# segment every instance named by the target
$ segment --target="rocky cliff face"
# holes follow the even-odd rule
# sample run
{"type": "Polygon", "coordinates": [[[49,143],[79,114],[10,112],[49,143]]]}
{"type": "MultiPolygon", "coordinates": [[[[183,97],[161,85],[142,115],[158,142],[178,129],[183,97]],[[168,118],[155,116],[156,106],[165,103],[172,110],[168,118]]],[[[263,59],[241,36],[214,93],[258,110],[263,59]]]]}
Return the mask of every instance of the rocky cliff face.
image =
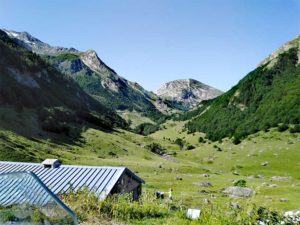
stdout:
{"type": "Polygon", "coordinates": [[[3,30],[9,37],[14,39],[17,40],[17,43],[28,50],[40,54],[44,54],[53,55],[65,52],[72,53],[76,53],[79,51],[73,48],[67,48],[55,46],[51,46],[30,35],[29,33],[25,32],[19,32],[8,30],[3,29],[3,30]]]}
{"type": "Polygon", "coordinates": [[[157,90],[157,95],[162,98],[181,104],[183,110],[188,110],[193,108],[197,106],[201,101],[211,99],[216,97],[222,94],[222,91],[219,90],[202,83],[196,80],[190,79],[184,79],[180,80],[176,80],[167,83],[157,90]]]}

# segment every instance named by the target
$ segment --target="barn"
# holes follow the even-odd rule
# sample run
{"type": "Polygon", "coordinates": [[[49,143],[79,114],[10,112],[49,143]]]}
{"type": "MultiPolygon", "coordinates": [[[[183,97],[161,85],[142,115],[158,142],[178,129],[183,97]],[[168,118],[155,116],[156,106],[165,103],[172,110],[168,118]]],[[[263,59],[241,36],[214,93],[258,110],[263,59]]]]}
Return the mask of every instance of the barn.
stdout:
{"type": "Polygon", "coordinates": [[[146,183],[126,167],[83,166],[67,165],[62,165],[60,161],[56,159],[47,159],[41,163],[34,163],[14,162],[0,161],[0,174],[5,174],[13,172],[18,172],[25,171],[34,173],[55,195],[60,194],[67,193],[70,191],[77,191],[86,188],[96,193],[102,201],[108,196],[113,194],[132,193],[133,195],[133,199],[138,199],[141,193],[143,183],[146,183]]]}

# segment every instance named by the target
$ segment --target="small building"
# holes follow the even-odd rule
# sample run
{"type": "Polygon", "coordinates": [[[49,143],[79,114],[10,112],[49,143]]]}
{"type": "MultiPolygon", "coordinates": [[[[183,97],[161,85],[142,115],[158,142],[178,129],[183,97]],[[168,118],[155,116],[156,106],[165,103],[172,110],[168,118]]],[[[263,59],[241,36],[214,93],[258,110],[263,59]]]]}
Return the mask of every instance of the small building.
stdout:
{"type": "Polygon", "coordinates": [[[103,200],[108,196],[113,194],[132,193],[133,195],[133,199],[137,199],[140,195],[144,181],[127,168],[125,167],[82,166],[68,165],[61,165],[60,161],[56,159],[48,159],[41,163],[34,163],[12,162],[0,161],[0,174],[15,172],[28,171],[33,172],[55,195],[60,194],[67,193],[72,190],[76,192],[81,189],[86,188],[98,194],[100,199],[103,200]]]}

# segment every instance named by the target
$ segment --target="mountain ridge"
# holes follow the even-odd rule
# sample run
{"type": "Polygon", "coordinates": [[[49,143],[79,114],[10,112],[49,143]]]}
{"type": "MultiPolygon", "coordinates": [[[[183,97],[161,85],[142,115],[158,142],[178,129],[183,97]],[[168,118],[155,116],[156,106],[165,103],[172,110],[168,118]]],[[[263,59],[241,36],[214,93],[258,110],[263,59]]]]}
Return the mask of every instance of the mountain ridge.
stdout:
{"type": "Polygon", "coordinates": [[[156,92],[159,97],[170,100],[171,101],[176,102],[181,105],[182,109],[186,111],[192,109],[196,107],[204,100],[209,100],[214,98],[224,93],[217,89],[203,83],[194,79],[189,78],[187,79],[179,79],[167,82],[160,87],[156,92]]]}
{"type": "Polygon", "coordinates": [[[299,62],[300,56],[300,38],[297,37],[274,52],[261,63],[259,67],[250,72],[231,89],[227,92],[204,106],[208,110],[201,110],[202,114],[197,116],[187,123],[187,128],[192,132],[198,131],[206,133],[207,137],[213,140],[220,140],[226,137],[233,137],[236,144],[248,135],[262,130],[266,131],[272,127],[289,126],[299,126],[300,112],[300,66],[299,62]]]}

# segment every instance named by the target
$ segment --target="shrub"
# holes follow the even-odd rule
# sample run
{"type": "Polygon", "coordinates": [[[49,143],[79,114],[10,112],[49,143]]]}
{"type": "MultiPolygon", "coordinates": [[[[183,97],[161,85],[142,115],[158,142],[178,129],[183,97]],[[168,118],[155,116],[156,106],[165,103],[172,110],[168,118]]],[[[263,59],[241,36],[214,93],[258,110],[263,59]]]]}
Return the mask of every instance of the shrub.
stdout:
{"type": "Polygon", "coordinates": [[[206,143],[205,139],[203,137],[199,137],[198,142],[201,143],[206,143]]]}
{"type": "Polygon", "coordinates": [[[179,149],[183,149],[185,141],[183,139],[179,138],[178,138],[173,142],[176,144],[181,148],[179,149]]]}
{"type": "Polygon", "coordinates": [[[278,131],[281,132],[285,131],[289,128],[287,124],[282,124],[278,126],[278,131]]]}
{"type": "Polygon", "coordinates": [[[295,124],[297,125],[293,125],[295,126],[290,128],[290,133],[299,133],[300,131],[300,124],[295,124]]]}
{"type": "Polygon", "coordinates": [[[147,145],[146,144],[145,148],[156,154],[161,155],[165,154],[165,150],[160,144],[156,143],[152,143],[147,145]]]}
{"type": "Polygon", "coordinates": [[[241,143],[241,142],[240,138],[236,137],[234,137],[233,140],[233,144],[235,144],[236,145],[241,143]]]}
{"type": "Polygon", "coordinates": [[[187,150],[191,150],[195,149],[195,146],[191,145],[188,145],[187,148],[187,150]]]}
{"type": "Polygon", "coordinates": [[[246,183],[247,183],[245,180],[241,179],[242,180],[238,180],[234,182],[234,186],[241,187],[246,187],[246,183]]]}

